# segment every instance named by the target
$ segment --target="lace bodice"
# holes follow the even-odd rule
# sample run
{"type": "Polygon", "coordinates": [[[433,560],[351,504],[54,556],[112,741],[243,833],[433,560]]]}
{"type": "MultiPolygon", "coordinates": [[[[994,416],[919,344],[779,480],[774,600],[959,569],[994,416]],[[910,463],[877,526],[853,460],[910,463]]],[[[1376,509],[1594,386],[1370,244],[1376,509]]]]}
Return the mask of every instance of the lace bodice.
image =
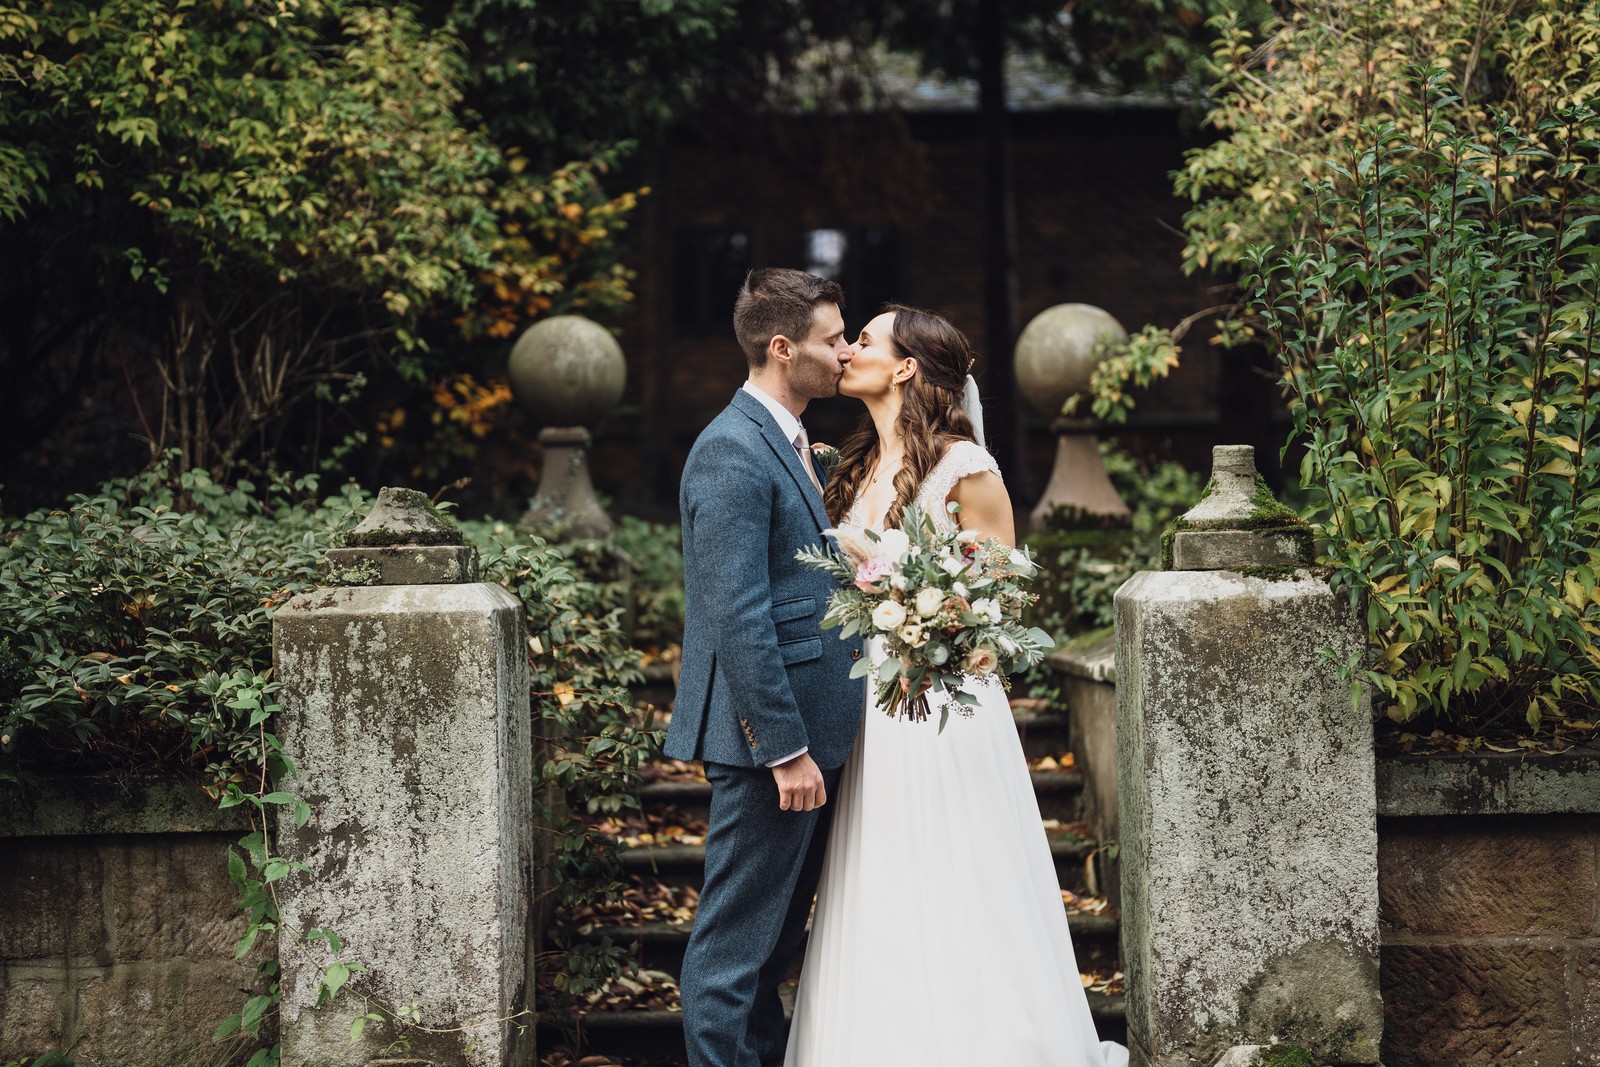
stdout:
{"type": "MultiPolygon", "coordinates": [[[[999,469],[994,459],[984,447],[969,441],[959,441],[950,445],[918,490],[915,502],[932,516],[936,529],[946,531],[953,529],[956,525],[946,508],[947,499],[960,480],[970,475],[986,471],[1000,474],[999,469]]],[[[860,515],[862,498],[858,495],[846,516],[846,524],[858,526],[866,525],[866,516],[860,515]]],[[[883,519],[880,515],[873,525],[878,527],[883,519]]]]}

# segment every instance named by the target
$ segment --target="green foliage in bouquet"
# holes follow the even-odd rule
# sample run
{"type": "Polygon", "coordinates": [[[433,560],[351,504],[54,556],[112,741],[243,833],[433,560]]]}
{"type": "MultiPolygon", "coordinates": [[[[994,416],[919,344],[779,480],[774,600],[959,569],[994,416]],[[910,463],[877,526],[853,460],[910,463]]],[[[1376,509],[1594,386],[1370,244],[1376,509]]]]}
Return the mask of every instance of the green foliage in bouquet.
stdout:
{"type": "Polygon", "coordinates": [[[1021,613],[1033,597],[1026,588],[1036,569],[1027,550],[1014,550],[997,539],[960,531],[939,532],[925,510],[914,504],[905,508],[901,528],[882,531],[844,526],[829,532],[840,549],[810,548],[797,552],[797,560],[835,576],[842,584],[831,595],[821,627],[840,630],[841,639],[859,634],[881,638],[886,654],[880,662],[865,656],[853,667],[851,677],[873,676],[879,706],[893,718],[904,714],[918,720],[928,717],[928,692],[940,697],[940,732],[948,720],[951,702],[975,707],[977,696],[962,690],[962,682],[996,676],[1001,680],[1040,661],[1056,644],[1045,631],[1022,624],[1021,613]]]}
{"type": "Polygon", "coordinates": [[[1414,139],[1389,122],[1369,126],[1307,188],[1301,238],[1252,253],[1247,284],[1280,356],[1304,455],[1301,483],[1311,491],[1335,584],[1364,603],[1371,647],[1359,671],[1398,721],[1423,715],[1487,725],[1523,719],[1535,731],[1548,720],[1600,711],[1600,457],[1595,446],[1596,343],[1600,304],[1600,198],[1594,109],[1574,107],[1528,131],[1503,116],[1487,140],[1451,120],[1459,105],[1445,73],[1419,74],[1414,139]],[[1532,169],[1547,176],[1532,190],[1507,184],[1502,176],[1532,169]]]}

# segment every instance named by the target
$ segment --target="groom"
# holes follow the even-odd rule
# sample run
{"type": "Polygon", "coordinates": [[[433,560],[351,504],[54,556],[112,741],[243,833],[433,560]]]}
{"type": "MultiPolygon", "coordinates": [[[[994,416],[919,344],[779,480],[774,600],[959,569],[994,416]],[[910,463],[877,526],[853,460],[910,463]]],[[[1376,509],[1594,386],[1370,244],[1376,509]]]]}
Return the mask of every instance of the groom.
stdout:
{"type": "Polygon", "coordinates": [[[801,940],[819,878],[831,807],[825,805],[854,742],[863,706],[862,683],[848,678],[861,647],[819,630],[833,579],[794,560],[799,548],[821,544],[828,521],[801,416],[810,399],[833,396],[852,352],[844,339],[843,292],[835,282],[791,269],[751,271],[734,305],[734,330],[748,362],[748,380],[697,440],[688,457],[680,489],[686,592],[686,622],[679,687],[664,752],[675,759],[702,759],[712,788],[704,886],[681,973],[685,1037],[691,1067],[774,1067],[784,1059],[786,1032],[777,989],[801,940]]]}

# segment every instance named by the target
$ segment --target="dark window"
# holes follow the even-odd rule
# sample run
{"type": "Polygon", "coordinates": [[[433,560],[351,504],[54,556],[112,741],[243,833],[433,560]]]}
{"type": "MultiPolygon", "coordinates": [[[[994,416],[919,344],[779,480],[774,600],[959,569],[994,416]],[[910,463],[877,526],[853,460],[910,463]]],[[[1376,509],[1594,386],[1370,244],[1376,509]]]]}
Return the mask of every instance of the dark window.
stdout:
{"type": "Polygon", "coordinates": [[[839,282],[845,289],[849,322],[863,326],[884,303],[901,300],[897,232],[891,229],[846,228],[823,228],[805,232],[801,259],[807,271],[839,282]]]}
{"type": "Polygon", "coordinates": [[[746,276],[753,265],[752,243],[749,231],[742,228],[694,228],[677,231],[675,242],[674,271],[675,318],[678,334],[689,337],[730,336],[732,331],[731,318],[733,305],[746,276]]]}

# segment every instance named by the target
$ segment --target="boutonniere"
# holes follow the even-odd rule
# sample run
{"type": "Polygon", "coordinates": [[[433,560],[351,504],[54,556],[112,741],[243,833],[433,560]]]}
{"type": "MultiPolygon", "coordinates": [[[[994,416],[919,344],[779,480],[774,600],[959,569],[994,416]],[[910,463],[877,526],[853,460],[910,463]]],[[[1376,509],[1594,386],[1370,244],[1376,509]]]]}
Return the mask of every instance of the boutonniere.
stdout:
{"type": "Polygon", "coordinates": [[[840,461],[841,455],[838,449],[832,446],[824,444],[813,445],[813,462],[818,470],[820,480],[826,483],[832,476],[840,461]]]}

